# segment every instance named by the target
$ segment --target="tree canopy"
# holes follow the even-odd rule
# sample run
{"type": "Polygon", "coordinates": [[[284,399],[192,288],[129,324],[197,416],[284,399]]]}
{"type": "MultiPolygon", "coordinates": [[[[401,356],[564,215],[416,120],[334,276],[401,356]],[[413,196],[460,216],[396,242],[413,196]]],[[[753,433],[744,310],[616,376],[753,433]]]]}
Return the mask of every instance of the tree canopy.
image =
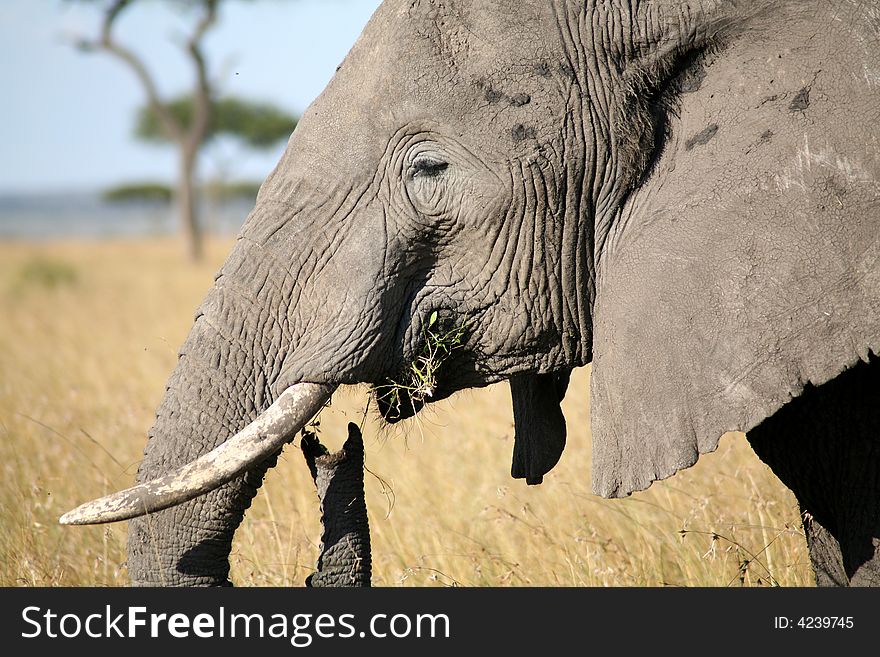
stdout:
{"type": "MultiPolygon", "coordinates": [[[[294,116],[269,103],[252,101],[235,97],[225,97],[211,102],[211,114],[205,135],[206,142],[220,135],[228,135],[239,139],[250,147],[258,149],[267,148],[288,137],[296,126],[297,120],[294,116]]],[[[173,141],[173,136],[167,132],[154,106],[148,103],[139,110],[136,122],[135,135],[146,141],[166,143],[173,141]]],[[[164,103],[166,111],[174,117],[175,122],[185,130],[192,124],[194,113],[194,102],[191,95],[183,95],[164,103]]]]}
{"type": "Polygon", "coordinates": [[[170,203],[173,196],[172,190],[169,186],[159,182],[145,182],[143,183],[131,183],[115,186],[105,190],[102,194],[102,199],[106,201],[115,203],[137,201],[141,202],[170,203]]]}

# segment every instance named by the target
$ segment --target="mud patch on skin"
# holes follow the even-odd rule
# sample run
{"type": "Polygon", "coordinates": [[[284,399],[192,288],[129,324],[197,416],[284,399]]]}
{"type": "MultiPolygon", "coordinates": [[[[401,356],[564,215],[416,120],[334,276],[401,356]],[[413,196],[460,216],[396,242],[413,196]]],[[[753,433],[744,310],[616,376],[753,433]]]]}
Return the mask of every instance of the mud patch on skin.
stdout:
{"type": "Polygon", "coordinates": [[[554,66],[545,61],[539,61],[533,64],[532,69],[535,76],[543,78],[549,78],[555,74],[574,82],[578,81],[577,73],[574,69],[567,61],[554,66]]]}
{"type": "Polygon", "coordinates": [[[483,91],[484,99],[491,104],[497,104],[503,101],[512,106],[517,107],[521,107],[531,102],[531,95],[521,92],[509,97],[503,92],[493,86],[489,80],[481,79],[476,82],[476,86],[483,91]]]}
{"type": "Polygon", "coordinates": [[[492,86],[491,82],[483,78],[476,81],[476,85],[483,93],[485,100],[491,104],[498,103],[504,97],[503,93],[492,86]]]}
{"type": "Polygon", "coordinates": [[[778,93],[762,98],[757,107],[762,107],[764,104],[777,101],[784,98],[786,94],[780,94],[778,93]]]}
{"type": "Polygon", "coordinates": [[[564,62],[559,65],[559,72],[562,77],[569,80],[573,82],[578,82],[578,77],[573,67],[566,62],[564,62]]]}
{"type": "Polygon", "coordinates": [[[758,143],[761,144],[766,143],[770,141],[775,134],[770,129],[766,130],[760,135],[758,143]]]}
{"type": "Polygon", "coordinates": [[[700,89],[707,74],[705,68],[700,64],[696,64],[684,72],[679,79],[679,89],[680,93],[685,94],[694,93],[700,89]]]}
{"type": "Polygon", "coordinates": [[[713,139],[719,130],[719,126],[715,123],[711,124],[701,131],[688,139],[685,144],[685,150],[689,151],[697,146],[701,146],[706,144],[713,139]]]}
{"type": "Polygon", "coordinates": [[[803,87],[797,94],[790,104],[788,108],[790,112],[804,112],[810,105],[810,87],[803,87]]]}
{"type": "Polygon", "coordinates": [[[536,138],[536,131],[534,127],[527,127],[522,124],[516,124],[511,130],[511,135],[514,142],[519,143],[527,139],[532,139],[536,138]]]}
{"type": "Polygon", "coordinates": [[[535,74],[541,77],[549,77],[551,73],[551,69],[550,65],[546,62],[542,61],[535,64],[533,68],[535,74]]]}
{"type": "Polygon", "coordinates": [[[822,70],[818,70],[814,74],[810,83],[801,88],[788,106],[788,111],[791,113],[803,113],[810,107],[811,103],[810,96],[812,88],[822,70]]]}
{"type": "Polygon", "coordinates": [[[770,142],[775,135],[773,131],[767,128],[758,138],[758,139],[745,150],[745,153],[748,154],[760,147],[770,142]]]}

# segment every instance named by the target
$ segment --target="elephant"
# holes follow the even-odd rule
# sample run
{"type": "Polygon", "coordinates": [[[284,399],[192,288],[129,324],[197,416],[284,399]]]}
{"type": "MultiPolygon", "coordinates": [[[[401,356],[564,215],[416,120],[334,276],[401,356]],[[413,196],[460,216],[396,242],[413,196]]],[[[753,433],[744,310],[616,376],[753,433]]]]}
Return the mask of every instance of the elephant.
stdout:
{"type": "Polygon", "coordinates": [[[561,404],[572,369],[591,364],[592,486],[604,497],[625,497],[692,465],[728,431],[739,431],[798,499],[818,585],[880,585],[880,237],[880,5],[874,0],[384,0],[320,97],[305,112],[196,317],[157,413],[134,488],[83,506],[62,518],[67,524],[130,519],[128,568],[134,585],[228,585],[231,538],[279,451],[342,384],[370,384],[383,417],[393,424],[460,390],[509,381],[515,433],[511,475],[537,485],[557,462],[567,440],[561,404]]]}

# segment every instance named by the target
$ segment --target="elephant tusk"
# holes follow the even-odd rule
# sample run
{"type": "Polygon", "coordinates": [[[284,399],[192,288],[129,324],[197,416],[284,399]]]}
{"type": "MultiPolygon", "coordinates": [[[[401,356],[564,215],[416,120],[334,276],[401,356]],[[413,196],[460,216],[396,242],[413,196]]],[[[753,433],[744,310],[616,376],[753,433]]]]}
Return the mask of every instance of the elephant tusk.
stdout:
{"type": "Polygon", "coordinates": [[[258,463],[273,455],[294,437],[330,398],[335,386],[326,384],[300,383],[286,389],[270,407],[245,428],[211,451],[169,474],[84,504],[60,517],[59,523],[69,525],[98,524],[129,519],[156,512],[187,501],[218,488],[258,463]]]}

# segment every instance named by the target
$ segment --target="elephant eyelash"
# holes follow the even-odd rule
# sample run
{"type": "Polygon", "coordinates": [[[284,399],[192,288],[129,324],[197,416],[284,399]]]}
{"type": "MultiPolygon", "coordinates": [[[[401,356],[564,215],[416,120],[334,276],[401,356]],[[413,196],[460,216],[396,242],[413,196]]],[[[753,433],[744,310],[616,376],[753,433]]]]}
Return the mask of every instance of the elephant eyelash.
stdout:
{"type": "Polygon", "coordinates": [[[432,157],[423,156],[415,159],[411,165],[411,177],[434,177],[438,175],[448,168],[448,162],[432,157]]]}

